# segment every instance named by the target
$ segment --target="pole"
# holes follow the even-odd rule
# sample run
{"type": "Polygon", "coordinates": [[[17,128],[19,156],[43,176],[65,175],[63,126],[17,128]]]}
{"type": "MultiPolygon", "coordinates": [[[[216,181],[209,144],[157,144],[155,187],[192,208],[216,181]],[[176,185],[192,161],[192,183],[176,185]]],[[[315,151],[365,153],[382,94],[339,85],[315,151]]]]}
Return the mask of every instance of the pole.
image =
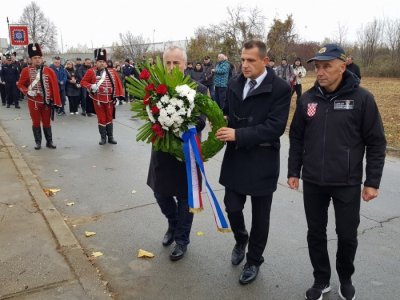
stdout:
{"type": "Polygon", "coordinates": [[[153,57],[155,54],[155,29],[153,29],[153,57]]]}
{"type": "Polygon", "coordinates": [[[8,49],[10,53],[11,51],[11,34],[9,26],[9,19],[7,15],[8,32],[9,34],[9,46],[8,49]]]}
{"type": "Polygon", "coordinates": [[[62,34],[60,31],[61,43],[61,53],[64,54],[63,45],[63,41],[62,34]]]}

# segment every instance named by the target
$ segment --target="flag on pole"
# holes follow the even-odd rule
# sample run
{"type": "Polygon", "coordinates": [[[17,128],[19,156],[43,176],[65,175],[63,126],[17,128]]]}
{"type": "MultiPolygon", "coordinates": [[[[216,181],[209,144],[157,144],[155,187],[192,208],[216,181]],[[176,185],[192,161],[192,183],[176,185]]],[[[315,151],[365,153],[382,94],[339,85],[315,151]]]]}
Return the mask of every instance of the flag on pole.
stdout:
{"type": "Polygon", "coordinates": [[[10,35],[11,42],[9,43],[13,46],[24,46],[29,44],[28,35],[28,26],[26,25],[9,25],[10,35]]]}

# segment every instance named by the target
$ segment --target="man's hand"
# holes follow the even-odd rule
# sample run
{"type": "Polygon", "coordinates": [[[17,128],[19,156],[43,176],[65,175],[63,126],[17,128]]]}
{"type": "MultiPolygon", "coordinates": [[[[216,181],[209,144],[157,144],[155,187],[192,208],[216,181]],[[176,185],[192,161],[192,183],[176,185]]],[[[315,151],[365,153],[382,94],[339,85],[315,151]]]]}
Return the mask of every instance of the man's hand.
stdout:
{"type": "Polygon", "coordinates": [[[92,84],[91,87],[91,91],[94,93],[96,93],[98,89],[98,86],[96,84],[92,84]]]}
{"type": "Polygon", "coordinates": [[[299,178],[295,177],[289,177],[287,182],[290,188],[293,189],[294,189],[298,190],[299,186],[299,178]]]}
{"type": "Polygon", "coordinates": [[[227,127],[221,127],[216,133],[216,138],[223,142],[230,141],[234,141],[236,140],[235,135],[235,129],[227,127]]]}
{"type": "Polygon", "coordinates": [[[27,94],[31,97],[35,97],[37,95],[36,91],[32,90],[30,91],[28,91],[27,94]]]}
{"type": "Polygon", "coordinates": [[[371,200],[372,200],[378,196],[378,189],[372,187],[364,186],[363,190],[362,191],[362,199],[367,202],[371,200]]]}

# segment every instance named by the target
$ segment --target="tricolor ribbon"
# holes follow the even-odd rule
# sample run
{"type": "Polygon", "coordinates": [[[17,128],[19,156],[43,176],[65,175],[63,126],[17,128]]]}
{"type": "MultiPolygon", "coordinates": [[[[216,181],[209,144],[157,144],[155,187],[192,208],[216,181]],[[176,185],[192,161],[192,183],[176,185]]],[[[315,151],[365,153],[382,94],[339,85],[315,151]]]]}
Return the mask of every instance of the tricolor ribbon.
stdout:
{"type": "Polygon", "coordinates": [[[200,181],[197,170],[196,163],[200,170],[205,183],[207,194],[213,211],[214,217],[218,230],[222,232],[228,232],[230,229],[222,210],[214,193],[207,179],[204,168],[201,152],[201,144],[195,127],[192,127],[182,135],[183,142],[183,151],[185,159],[188,187],[188,197],[189,207],[191,212],[198,212],[203,210],[203,206],[200,185],[200,181]]]}

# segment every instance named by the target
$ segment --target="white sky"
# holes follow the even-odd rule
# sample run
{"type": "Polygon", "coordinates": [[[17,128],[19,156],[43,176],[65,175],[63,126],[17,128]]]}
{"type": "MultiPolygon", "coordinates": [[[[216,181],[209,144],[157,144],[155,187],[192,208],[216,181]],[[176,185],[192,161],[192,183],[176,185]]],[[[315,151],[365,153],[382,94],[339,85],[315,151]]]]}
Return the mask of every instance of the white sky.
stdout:
{"type": "MultiPolygon", "coordinates": [[[[266,18],[265,23],[268,31],[274,17],[284,20],[288,14],[292,14],[295,22],[295,29],[302,40],[322,42],[325,37],[334,38],[338,31],[338,23],[347,28],[347,41],[355,41],[357,37],[357,29],[376,18],[380,19],[385,18],[400,19],[400,0],[357,1],[353,0],[310,1],[304,0],[251,0],[234,1],[224,0],[199,0],[195,1],[161,0],[146,1],[114,0],[100,1],[80,0],[36,0],[47,18],[51,19],[58,29],[58,45],[61,50],[61,34],[63,39],[64,50],[78,44],[85,44],[90,47],[110,46],[113,41],[119,41],[119,33],[129,31],[136,35],[141,34],[150,41],[160,42],[171,40],[180,40],[192,37],[196,28],[218,23],[227,18],[226,7],[236,7],[239,3],[244,7],[259,7],[266,18]]],[[[17,22],[23,10],[31,1],[25,0],[13,0],[3,4],[0,13],[0,38],[8,38],[6,18],[8,15],[10,23],[17,22]]]]}

